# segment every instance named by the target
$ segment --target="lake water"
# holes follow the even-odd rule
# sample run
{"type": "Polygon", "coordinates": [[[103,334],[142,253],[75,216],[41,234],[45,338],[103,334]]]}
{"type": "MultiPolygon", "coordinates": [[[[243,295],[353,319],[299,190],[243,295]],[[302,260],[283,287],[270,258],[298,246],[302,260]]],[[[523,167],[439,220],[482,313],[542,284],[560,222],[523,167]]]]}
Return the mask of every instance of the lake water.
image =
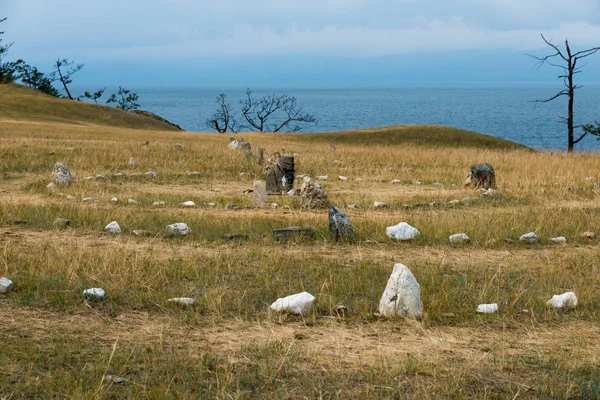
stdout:
{"type": "MultiPolygon", "coordinates": [[[[284,93],[296,96],[298,103],[318,120],[317,124],[304,126],[303,132],[335,131],[403,124],[440,124],[475,131],[521,143],[534,148],[547,149],[566,149],[566,125],[559,123],[557,115],[566,115],[566,96],[550,103],[534,104],[533,100],[547,98],[562,89],[560,81],[550,83],[456,84],[408,85],[404,87],[384,88],[334,89],[252,89],[256,96],[268,93],[284,93]]],[[[139,95],[142,108],[155,113],[181,126],[188,131],[207,131],[204,121],[216,110],[215,97],[223,91],[235,108],[239,111],[238,101],[244,98],[245,88],[141,87],[131,87],[139,95]]],[[[588,84],[576,92],[575,103],[576,123],[592,123],[600,118],[600,84],[588,84]]],[[[588,137],[575,147],[579,150],[600,150],[600,142],[593,137],[588,137]]]]}

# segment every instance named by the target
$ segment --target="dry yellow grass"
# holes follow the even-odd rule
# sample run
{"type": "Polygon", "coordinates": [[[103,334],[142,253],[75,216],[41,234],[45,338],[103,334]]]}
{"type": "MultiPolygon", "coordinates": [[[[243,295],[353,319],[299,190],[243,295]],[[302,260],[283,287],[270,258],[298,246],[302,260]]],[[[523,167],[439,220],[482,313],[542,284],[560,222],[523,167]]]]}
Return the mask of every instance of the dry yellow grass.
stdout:
{"type": "Polygon", "coordinates": [[[599,181],[600,159],[597,155],[535,152],[496,142],[500,148],[486,148],[487,138],[473,147],[453,143],[451,134],[443,148],[412,139],[420,131],[442,139],[444,127],[391,128],[385,140],[371,141],[364,132],[314,135],[242,134],[246,140],[269,151],[296,153],[297,173],[330,176],[323,184],[333,205],[357,204],[359,209],[346,211],[356,226],[357,243],[332,243],[327,234],[327,211],[301,211],[298,198],[273,196],[280,208],[256,209],[243,191],[262,175],[261,167],[246,160],[242,152],[227,150],[228,136],[108,127],[97,120],[80,126],[61,122],[27,121],[26,112],[18,120],[0,110],[0,275],[12,278],[17,290],[0,298],[0,398],[597,398],[600,394],[600,312],[600,272],[597,240],[579,237],[585,230],[600,233],[595,182],[599,181]],[[384,320],[374,315],[387,278],[396,261],[409,266],[421,284],[425,313],[422,321],[384,320]],[[471,163],[489,162],[496,168],[501,196],[453,206],[406,208],[402,205],[441,202],[480,194],[461,185],[471,163]],[[315,312],[305,320],[271,314],[267,305],[276,298],[303,290],[313,293],[319,301],[315,312]],[[292,225],[312,225],[318,233],[315,241],[278,244],[271,238],[271,229],[292,225]],[[77,198],[72,202],[45,189],[55,161],[69,165],[76,182],[61,191],[77,198]],[[385,236],[385,227],[405,220],[420,229],[422,237],[411,243],[391,243],[385,236]],[[581,301],[576,311],[563,313],[544,306],[551,294],[574,290],[581,301]],[[181,240],[160,237],[167,223],[187,222],[195,233],[181,240]],[[82,288],[103,286],[109,294],[104,302],[87,302],[80,296],[82,288]],[[189,310],[166,306],[166,299],[180,296],[194,297],[197,305],[189,310]],[[478,303],[497,302],[501,311],[495,315],[478,315],[474,311],[478,303]],[[450,246],[447,235],[465,231],[473,240],[464,246],[450,246]],[[542,238],[538,245],[523,245],[513,241],[532,230],[542,238]],[[103,226],[116,219],[125,233],[115,236],[103,233],[103,226]],[[249,240],[235,243],[221,238],[227,232],[246,232],[249,240]],[[51,224],[57,216],[71,219],[71,227],[57,231],[51,224]],[[337,304],[345,304],[351,312],[346,320],[332,315],[337,304]],[[130,234],[135,229],[149,229],[158,235],[141,239],[130,234]],[[551,244],[549,237],[566,235],[567,245],[551,244]],[[372,209],[373,201],[388,202],[387,210],[372,209]],[[182,209],[179,202],[195,200],[197,208],[182,209]],[[107,175],[108,180],[84,180],[97,174],[107,175]],[[156,179],[142,176],[148,169],[158,172],[156,179]],[[184,145],[183,151],[171,147],[176,140],[184,145]],[[115,195],[121,200],[116,206],[108,202],[115,195]],[[236,203],[237,209],[225,209],[225,203],[236,203]],[[217,207],[203,206],[203,202],[217,202],[217,207]],[[125,204],[129,197],[138,201],[136,205],[125,204]],[[164,206],[152,206],[153,201],[166,201],[164,206]],[[91,203],[80,202],[83,197],[95,198],[91,203]],[[149,139],[148,149],[138,144],[149,139]],[[394,178],[407,183],[390,184],[394,178]]]}

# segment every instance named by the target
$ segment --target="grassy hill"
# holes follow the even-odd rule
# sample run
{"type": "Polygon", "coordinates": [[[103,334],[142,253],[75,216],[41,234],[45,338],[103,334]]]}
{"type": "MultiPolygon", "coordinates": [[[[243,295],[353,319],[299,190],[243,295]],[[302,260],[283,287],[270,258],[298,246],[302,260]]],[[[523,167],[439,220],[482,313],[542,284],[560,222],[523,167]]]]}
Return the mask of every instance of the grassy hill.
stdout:
{"type": "MultiPolygon", "coordinates": [[[[43,117],[21,109],[18,121],[0,117],[0,275],[14,281],[14,291],[0,294],[0,398],[140,399],[241,399],[252,398],[287,399],[505,399],[600,399],[600,190],[599,154],[565,154],[515,148],[464,146],[447,127],[393,127],[354,132],[314,134],[242,134],[245,140],[270,152],[295,153],[296,174],[329,177],[318,182],[327,191],[329,204],[341,208],[353,222],[355,242],[334,242],[328,231],[328,209],[302,209],[299,196],[271,195],[266,207],[255,207],[250,189],[255,180],[264,180],[263,166],[247,159],[245,152],[228,148],[228,135],[134,129],[108,125],[93,116],[73,124],[60,108],[65,104],[80,109],[82,105],[42,97],[43,117]],[[395,262],[408,266],[420,285],[424,312],[421,321],[381,317],[378,304],[395,262]],[[490,162],[497,172],[498,192],[490,198],[462,184],[472,162],[490,162]],[[316,307],[305,316],[278,314],[268,308],[277,298],[304,291],[316,296],[316,307]],[[275,240],[271,230],[291,226],[312,226],[316,237],[284,243],[275,240]],[[406,222],[418,229],[421,235],[408,242],[395,242],[386,236],[386,227],[406,222]],[[47,187],[54,164],[59,161],[70,167],[75,181],[66,186],[47,187]],[[573,290],[580,302],[574,310],[553,309],[545,303],[554,295],[573,290]],[[192,231],[186,237],[168,237],[166,226],[185,221],[192,231]],[[106,289],[105,300],[84,299],[82,290],[93,287],[106,289]],[[479,304],[498,303],[499,313],[482,314],[475,312],[479,304]],[[195,305],[182,308],[167,301],[175,297],[192,297],[195,305]],[[540,237],[538,244],[519,242],[520,235],[533,231],[540,237]],[[470,242],[450,244],[450,234],[467,233],[470,242]],[[108,234],[103,228],[112,221],[118,221],[122,234],[108,234]],[[68,228],[53,225],[57,217],[70,220],[68,228]],[[566,244],[550,240],[558,236],[566,236],[566,244]],[[387,203],[386,208],[374,208],[374,201],[387,203]],[[63,113],[55,123],[47,115],[63,113]],[[238,232],[236,241],[224,237],[238,232]],[[335,311],[342,304],[348,313],[335,311]],[[181,206],[191,200],[196,207],[181,206]]],[[[474,144],[484,136],[456,130],[455,134],[474,144]]]]}
{"type": "Polygon", "coordinates": [[[0,85],[0,119],[33,121],[42,122],[59,122],[84,125],[102,125],[128,128],[178,131],[176,127],[151,117],[127,112],[114,107],[110,107],[98,104],[60,99],[46,95],[36,90],[12,83],[0,85]]]}

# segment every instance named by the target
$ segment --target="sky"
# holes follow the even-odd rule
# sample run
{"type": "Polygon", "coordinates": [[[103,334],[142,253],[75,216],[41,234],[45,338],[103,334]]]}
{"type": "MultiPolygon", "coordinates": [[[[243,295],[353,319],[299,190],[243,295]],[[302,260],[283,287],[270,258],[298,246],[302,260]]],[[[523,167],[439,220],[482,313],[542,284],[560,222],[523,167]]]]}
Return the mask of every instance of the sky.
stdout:
{"type": "MultiPolygon", "coordinates": [[[[1,26],[6,41],[15,41],[8,57],[20,58],[47,71],[56,58],[67,58],[86,65],[76,78],[81,83],[117,84],[121,82],[164,85],[278,85],[319,86],[390,85],[419,82],[552,81],[560,71],[549,67],[537,68],[534,60],[524,54],[547,55],[551,49],[539,38],[541,33],[554,43],[562,45],[567,37],[574,50],[600,46],[600,0],[246,0],[104,0],[100,1],[46,0],[0,0],[0,17],[9,17],[1,26]]],[[[600,60],[591,57],[580,80],[600,82],[600,60]]]]}

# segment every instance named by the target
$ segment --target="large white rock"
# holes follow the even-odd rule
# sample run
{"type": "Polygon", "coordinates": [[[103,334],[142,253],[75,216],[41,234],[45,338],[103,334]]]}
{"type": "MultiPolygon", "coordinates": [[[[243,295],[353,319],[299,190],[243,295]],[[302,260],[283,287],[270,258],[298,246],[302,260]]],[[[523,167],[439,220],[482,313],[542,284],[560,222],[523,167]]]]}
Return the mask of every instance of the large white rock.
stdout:
{"type": "Polygon", "coordinates": [[[192,201],[186,201],[179,204],[182,206],[185,207],[194,207],[197,205],[192,201]]]}
{"type": "Polygon", "coordinates": [[[419,319],[423,311],[423,305],[420,296],[420,286],[410,270],[404,265],[399,263],[394,265],[393,270],[379,304],[379,313],[385,316],[398,316],[419,319]]]}
{"type": "Polygon", "coordinates": [[[342,175],[338,176],[339,179],[343,181],[345,181],[349,178],[346,176],[340,176],[342,175]]]}
{"type": "Polygon", "coordinates": [[[316,298],[308,292],[302,292],[300,293],[277,299],[274,303],[270,306],[271,310],[279,312],[287,312],[299,315],[307,316],[314,306],[316,302],[316,298]]]}
{"type": "Polygon", "coordinates": [[[173,303],[178,304],[184,306],[190,306],[194,305],[194,301],[195,302],[193,298],[188,298],[182,297],[184,298],[172,298],[167,300],[168,303],[173,303]]]}
{"type": "Polygon", "coordinates": [[[0,277],[0,293],[7,293],[13,289],[15,287],[14,286],[13,282],[9,279],[5,277],[0,277]]]}
{"type": "Polygon", "coordinates": [[[113,197],[109,200],[113,203],[118,203],[119,199],[117,197],[113,197]]]}
{"type": "Polygon", "coordinates": [[[380,202],[376,201],[373,203],[373,207],[376,208],[383,208],[387,207],[387,204],[384,202],[380,202]]]}
{"type": "Polygon", "coordinates": [[[498,305],[497,303],[494,303],[490,304],[482,304],[478,305],[477,310],[478,313],[487,313],[489,314],[498,312],[498,305]]]}
{"type": "Polygon", "coordinates": [[[554,295],[546,304],[555,308],[574,309],[578,304],[578,300],[574,292],[567,292],[560,295],[554,295]]]}
{"type": "Polygon", "coordinates": [[[454,234],[450,236],[449,235],[449,240],[451,243],[458,244],[466,242],[467,242],[471,239],[464,233],[457,233],[459,234],[454,234]]]}
{"type": "Polygon", "coordinates": [[[176,223],[174,224],[168,225],[166,228],[169,233],[176,235],[180,235],[184,236],[192,232],[186,223],[176,223]]]}
{"type": "Polygon", "coordinates": [[[86,289],[82,292],[85,298],[94,299],[102,299],[104,298],[106,294],[104,289],[100,288],[89,288],[91,289],[86,289]]]}
{"type": "Polygon", "coordinates": [[[391,238],[397,240],[404,241],[413,239],[420,236],[420,232],[415,228],[405,222],[400,222],[398,225],[392,226],[386,228],[386,235],[391,238]]]}
{"type": "Polygon", "coordinates": [[[119,225],[116,221],[113,221],[107,225],[104,230],[111,233],[121,233],[121,229],[119,225]]]}
{"type": "Polygon", "coordinates": [[[72,178],[70,170],[67,166],[60,162],[57,162],[54,167],[53,173],[55,177],[56,183],[59,185],[68,185],[72,180],[72,178]]]}
{"type": "Polygon", "coordinates": [[[539,241],[538,237],[534,232],[530,232],[521,236],[519,240],[528,243],[533,244],[538,242],[539,241]]]}

